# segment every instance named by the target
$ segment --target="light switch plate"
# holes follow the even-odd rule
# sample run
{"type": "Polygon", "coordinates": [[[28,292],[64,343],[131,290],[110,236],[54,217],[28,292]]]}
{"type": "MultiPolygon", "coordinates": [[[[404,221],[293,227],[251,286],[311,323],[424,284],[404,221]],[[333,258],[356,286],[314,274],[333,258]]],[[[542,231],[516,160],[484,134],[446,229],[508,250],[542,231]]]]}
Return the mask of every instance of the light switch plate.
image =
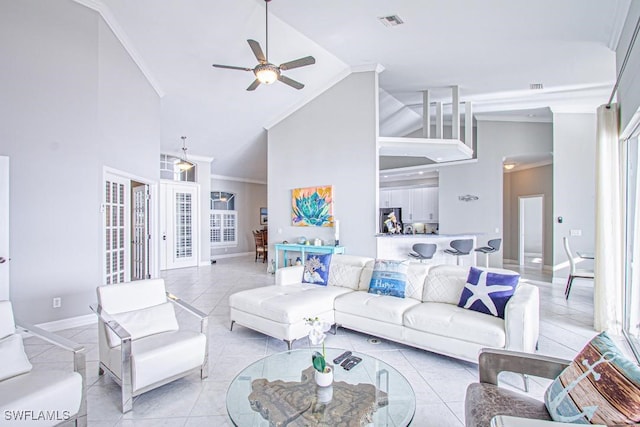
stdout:
{"type": "Polygon", "coordinates": [[[570,231],[570,235],[573,236],[581,236],[582,234],[582,233],[581,229],[571,229],[570,231]]]}

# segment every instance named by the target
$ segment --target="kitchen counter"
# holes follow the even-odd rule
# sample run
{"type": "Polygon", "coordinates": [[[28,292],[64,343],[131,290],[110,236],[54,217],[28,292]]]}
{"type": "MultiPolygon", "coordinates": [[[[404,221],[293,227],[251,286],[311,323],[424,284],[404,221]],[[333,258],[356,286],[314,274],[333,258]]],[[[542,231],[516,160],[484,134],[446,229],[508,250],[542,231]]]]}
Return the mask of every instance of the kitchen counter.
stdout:
{"type": "MultiPolygon", "coordinates": [[[[409,256],[414,244],[419,243],[432,243],[437,245],[437,249],[432,260],[424,262],[435,265],[442,264],[451,264],[455,265],[457,261],[457,257],[444,252],[445,249],[450,249],[450,244],[451,240],[462,239],[473,239],[473,248],[477,248],[477,236],[484,233],[467,233],[465,234],[411,234],[407,235],[397,234],[393,235],[381,234],[376,235],[377,248],[376,257],[383,259],[393,259],[402,260],[406,259],[416,261],[416,259],[409,256]]],[[[460,257],[460,264],[465,266],[476,265],[476,252],[472,250],[469,255],[460,257]]]]}

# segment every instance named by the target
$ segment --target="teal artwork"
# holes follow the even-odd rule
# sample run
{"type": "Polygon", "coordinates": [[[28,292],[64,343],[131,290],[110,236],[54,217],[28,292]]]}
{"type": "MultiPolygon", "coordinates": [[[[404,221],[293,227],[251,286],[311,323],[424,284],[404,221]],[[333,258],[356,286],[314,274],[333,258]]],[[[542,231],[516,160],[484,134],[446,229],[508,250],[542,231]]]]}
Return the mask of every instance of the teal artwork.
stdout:
{"type": "Polygon", "coordinates": [[[333,195],[332,186],[323,186],[321,187],[315,187],[301,188],[292,190],[292,224],[295,226],[309,226],[328,227],[333,226],[333,195]]]}

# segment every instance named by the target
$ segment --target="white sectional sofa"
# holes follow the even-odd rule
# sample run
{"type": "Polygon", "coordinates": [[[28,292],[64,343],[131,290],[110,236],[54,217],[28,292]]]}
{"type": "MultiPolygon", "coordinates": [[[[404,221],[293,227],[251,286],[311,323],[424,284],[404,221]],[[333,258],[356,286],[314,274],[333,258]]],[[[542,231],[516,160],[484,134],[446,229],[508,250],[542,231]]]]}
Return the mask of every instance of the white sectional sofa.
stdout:
{"type": "Polygon", "coordinates": [[[282,268],[277,271],[275,285],[237,292],[229,297],[231,330],[236,323],[287,342],[290,348],[293,341],[307,335],[308,331],[304,318],[319,316],[324,320],[346,328],[427,350],[476,363],[479,350],[486,347],[529,352],[535,352],[539,328],[539,302],[538,289],[532,285],[521,282],[506,306],[504,319],[462,308],[457,305],[468,275],[468,268],[448,265],[431,266],[419,263],[411,263],[408,270],[405,298],[378,295],[367,293],[373,271],[374,259],[348,255],[334,255],[331,261],[327,286],[302,283],[303,266],[282,268]]]}

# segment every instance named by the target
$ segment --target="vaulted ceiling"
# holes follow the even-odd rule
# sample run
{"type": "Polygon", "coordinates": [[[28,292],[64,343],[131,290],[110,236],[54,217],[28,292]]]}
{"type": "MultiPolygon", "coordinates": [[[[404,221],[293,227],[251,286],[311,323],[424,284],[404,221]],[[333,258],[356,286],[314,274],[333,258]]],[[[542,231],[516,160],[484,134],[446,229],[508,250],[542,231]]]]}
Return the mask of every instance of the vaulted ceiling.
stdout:
{"type": "Polygon", "coordinates": [[[257,63],[246,41],[253,38],[265,46],[265,17],[263,0],[76,0],[97,7],[124,42],[162,98],[162,149],[179,153],[182,135],[186,135],[190,153],[214,157],[211,174],[266,182],[266,128],[352,72],[379,64],[385,68],[380,75],[380,87],[397,101],[381,116],[382,122],[402,115],[408,118],[392,132],[414,131],[422,113],[422,90],[431,89],[433,100],[448,100],[450,85],[460,85],[461,101],[471,100],[478,114],[506,114],[531,120],[550,108],[582,112],[607,101],[615,78],[615,47],[631,0],[348,0],[272,0],[269,5],[269,60],[277,64],[308,55],[316,57],[316,64],[286,72],[288,76],[307,85],[299,91],[278,83],[249,92],[245,90],[255,77],[249,72],[211,68],[214,63],[252,67],[257,63]],[[405,23],[391,28],[383,25],[378,18],[397,14],[405,23]],[[544,89],[530,90],[531,83],[541,83],[544,89]]]}

